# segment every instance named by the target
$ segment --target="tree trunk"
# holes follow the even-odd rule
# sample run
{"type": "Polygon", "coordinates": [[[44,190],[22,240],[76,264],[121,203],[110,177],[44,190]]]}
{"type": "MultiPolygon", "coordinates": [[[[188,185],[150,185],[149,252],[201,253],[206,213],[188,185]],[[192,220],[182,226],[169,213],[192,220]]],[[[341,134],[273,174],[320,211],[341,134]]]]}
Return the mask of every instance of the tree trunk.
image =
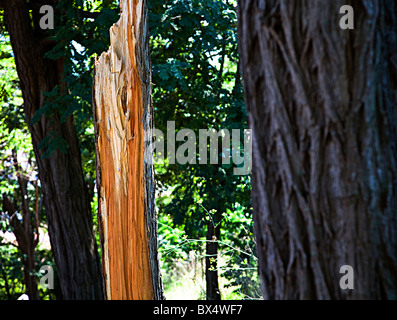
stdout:
{"type": "MultiPolygon", "coordinates": [[[[39,296],[37,284],[37,277],[34,275],[36,271],[35,269],[36,265],[35,260],[35,250],[39,239],[38,228],[33,226],[32,225],[28,204],[27,185],[27,180],[26,180],[18,174],[18,182],[21,194],[22,210],[19,211],[15,205],[9,200],[6,194],[3,194],[2,198],[3,210],[9,213],[10,218],[9,222],[12,227],[13,232],[18,243],[18,248],[22,256],[23,266],[24,278],[26,289],[26,293],[29,297],[30,300],[39,300],[39,296]],[[21,223],[16,215],[18,211],[21,213],[23,221],[21,223]]],[[[39,220],[34,220],[36,227],[39,220]]],[[[6,281],[6,289],[8,285],[6,281]]]]}
{"type": "Polygon", "coordinates": [[[218,260],[218,243],[220,236],[220,226],[218,225],[215,226],[213,221],[209,221],[207,228],[206,256],[206,290],[207,300],[221,300],[221,297],[219,288],[217,264],[218,260]]]}
{"type": "Polygon", "coordinates": [[[241,63],[250,126],[253,131],[253,154],[252,197],[262,291],[265,299],[397,299],[397,167],[397,22],[397,8],[393,0],[344,1],[301,1],[281,0],[265,1],[239,0],[239,32],[241,63]],[[339,26],[341,6],[349,3],[354,7],[355,30],[342,30],[339,26]],[[351,265],[354,271],[354,290],[340,289],[340,270],[342,265],[351,265]]]}
{"type": "Polygon", "coordinates": [[[93,98],[94,103],[93,108],[95,123],[97,159],[97,180],[99,196],[98,210],[101,230],[103,265],[107,299],[162,299],[162,289],[157,248],[157,223],[154,208],[154,183],[152,154],[149,147],[153,125],[151,98],[151,78],[148,42],[147,0],[124,0],[119,3],[122,13],[119,21],[110,28],[111,45],[109,50],[102,54],[95,68],[93,98]]]}
{"type": "MultiPolygon", "coordinates": [[[[69,299],[99,299],[103,298],[102,278],[98,253],[93,230],[90,204],[82,170],[80,152],[72,116],[67,118],[65,122],[61,122],[58,112],[54,112],[53,117],[42,117],[38,123],[31,125],[31,120],[36,111],[43,106],[45,98],[42,93],[50,91],[57,85],[62,86],[62,60],[55,61],[44,58],[44,54],[54,45],[46,36],[43,30],[30,19],[29,12],[26,1],[20,0],[4,1],[5,18],[12,45],[24,101],[24,111],[31,135],[39,173],[48,223],[51,244],[64,298],[69,299]],[[63,138],[68,147],[67,154],[56,151],[48,158],[43,158],[43,149],[39,148],[40,143],[48,134],[55,133],[63,138]]],[[[55,0],[51,3],[55,6],[55,0]]]]}

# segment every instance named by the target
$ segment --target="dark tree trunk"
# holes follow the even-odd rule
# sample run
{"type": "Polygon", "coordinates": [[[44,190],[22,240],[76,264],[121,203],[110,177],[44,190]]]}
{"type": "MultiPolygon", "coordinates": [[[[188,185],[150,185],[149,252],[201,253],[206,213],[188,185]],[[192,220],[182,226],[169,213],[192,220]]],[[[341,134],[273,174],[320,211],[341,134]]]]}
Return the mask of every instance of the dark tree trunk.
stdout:
{"type": "Polygon", "coordinates": [[[93,230],[90,204],[86,185],[84,180],[77,138],[72,116],[62,123],[58,111],[51,117],[42,117],[38,123],[31,125],[31,120],[36,111],[43,106],[45,98],[42,93],[50,91],[57,85],[62,88],[62,60],[56,61],[45,59],[44,54],[50,49],[52,44],[37,24],[33,29],[26,1],[20,0],[4,1],[5,18],[12,45],[24,101],[24,108],[26,120],[29,125],[42,188],[51,244],[64,298],[69,299],[103,299],[102,277],[99,258],[93,230]],[[62,137],[68,146],[67,154],[56,151],[48,158],[43,158],[43,149],[38,147],[43,138],[53,133],[62,137]]]}
{"type": "Polygon", "coordinates": [[[208,222],[207,231],[206,254],[206,290],[207,300],[221,300],[218,278],[218,242],[220,235],[220,225],[214,225],[213,221],[208,222]]]}
{"type": "Polygon", "coordinates": [[[311,1],[278,0],[268,1],[239,0],[239,32],[241,63],[250,126],[253,131],[253,153],[252,196],[259,268],[264,299],[397,299],[397,126],[397,8],[394,0],[342,1],[311,1]],[[339,26],[341,5],[352,4],[355,15],[355,30],[342,30],[339,26]],[[351,265],[354,270],[354,290],[342,290],[338,284],[342,276],[339,272],[342,265],[351,265]]]}

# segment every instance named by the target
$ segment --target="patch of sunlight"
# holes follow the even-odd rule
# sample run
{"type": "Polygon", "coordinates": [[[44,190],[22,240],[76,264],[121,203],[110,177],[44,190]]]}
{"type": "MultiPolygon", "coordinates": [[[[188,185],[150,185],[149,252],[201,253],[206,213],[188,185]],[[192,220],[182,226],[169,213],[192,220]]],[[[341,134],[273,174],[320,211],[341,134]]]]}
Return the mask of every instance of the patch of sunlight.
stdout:
{"type": "MultiPolygon", "coordinates": [[[[162,269],[162,272],[164,284],[164,294],[167,300],[205,300],[206,289],[205,272],[205,261],[204,257],[198,258],[190,254],[188,260],[182,261],[178,261],[176,266],[171,275],[169,273],[165,274],[166,270],[162,269]]],[[[225,278],[220,276],[219,279],[219,284],[222,300],[240,300],[250,298],[243,293],[239,291],[237,286],[231,286],[230,281],[225,278]]],[[[220,256],[218,262],[220,268],[223,268],[228,264],[224,257],[220,256]]]]}

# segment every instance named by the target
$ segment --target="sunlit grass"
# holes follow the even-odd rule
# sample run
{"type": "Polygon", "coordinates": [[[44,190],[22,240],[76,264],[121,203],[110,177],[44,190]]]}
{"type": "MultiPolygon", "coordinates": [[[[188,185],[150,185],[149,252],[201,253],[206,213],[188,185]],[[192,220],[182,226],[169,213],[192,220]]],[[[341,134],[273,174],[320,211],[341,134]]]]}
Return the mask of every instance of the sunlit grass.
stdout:
{"type": "MultiPolygon", "coordinates": [[[[168,300],[205,300],[206,296],[205,267],[205,258],[198,258],[191,254],[188,260],[182,261],[178,261],[177,265],[172,272],[166,270],[162,267],[162,272],[165,298],[168,300]]],[[[236,300],[251,299],[240,292],[239,293],[238,287],[229,285],[229,280],[221,276],[219,278],[219,284],[222,300],[236,300]]],[[[218,262],[221,269],[226,263],[222,257],[220,257],[218,262]]],[[[253,298],[258,298],[257,296],[253,298]]]]}

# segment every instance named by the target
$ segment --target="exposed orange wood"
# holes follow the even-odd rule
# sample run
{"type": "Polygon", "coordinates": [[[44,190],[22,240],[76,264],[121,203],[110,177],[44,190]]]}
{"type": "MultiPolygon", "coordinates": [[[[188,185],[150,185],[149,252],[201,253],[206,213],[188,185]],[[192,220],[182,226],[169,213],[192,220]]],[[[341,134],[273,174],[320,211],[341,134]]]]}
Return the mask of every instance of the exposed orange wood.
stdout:
{"type": "Polygon", "coordinates": [[[145,109],[143,95],[149,84],[143,83],[141,79],[143,66],[138,60],[136,51],[140,44],[136,39],[141,39],[142,25],[144,1],[122,0],[120,5],[122,10],[120,20],[110,28],[111,45],[108,51],[102,54],[96,64],[94,83],[94,105],[96,116],[97,148],[100,185],[100,194],[99,203],[101,228],[103,236],[103,265],[107,299],[154,299],[153,279],[151,272],[149,247],[148,242],[147,211],[144,158],[144,131],[142,118],[145,109]]]}

